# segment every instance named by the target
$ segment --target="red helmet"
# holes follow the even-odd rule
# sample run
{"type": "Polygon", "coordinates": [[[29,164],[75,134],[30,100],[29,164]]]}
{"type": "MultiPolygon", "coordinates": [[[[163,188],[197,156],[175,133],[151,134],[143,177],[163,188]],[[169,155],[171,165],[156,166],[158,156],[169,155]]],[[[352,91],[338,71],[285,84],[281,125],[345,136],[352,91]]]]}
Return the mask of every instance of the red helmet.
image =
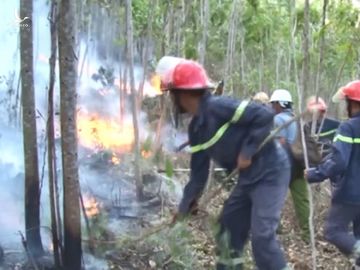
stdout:
{"type": "Polygon", "coordinates": [[[327,106],[325,102],[322,98],[318,97],[317,99],[315,96],[313,96],[309,98],[307,102],[307,110],[310,111],[318,111],[325,112],[327,110],[327,106]]]}
{"type": "Polygon", "coordinates": [[[337,92],[333,97],[333,102],[337,102],[346,98],[351,99],[349,100],[359,101],[360,103],[360,80],[356,80],[349,83],[345,86],[340,88],[337,92]]]}
{"type": "Polygon", "coordinates": [[[176,65],[172,73],[172,78],[171,83],[170,90],[192,90],[209,89],[213,87],[209,80],[206,72],[204,68],[198,63],[194,61],[190,60],[184,60],[176,65]]]}

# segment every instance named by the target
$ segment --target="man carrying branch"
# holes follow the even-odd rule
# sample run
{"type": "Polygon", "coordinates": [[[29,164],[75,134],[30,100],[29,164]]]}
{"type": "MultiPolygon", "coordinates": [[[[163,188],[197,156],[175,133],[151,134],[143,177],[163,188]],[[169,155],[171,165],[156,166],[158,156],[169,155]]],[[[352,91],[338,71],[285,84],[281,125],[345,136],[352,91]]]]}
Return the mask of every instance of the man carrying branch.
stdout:
{"type": "Polygon", "coordinates": [[[325,226],[325,238],[342,252],[347,255],[352,255],[357,258],[355,269],[360,269],[360,170],[359,162],[360,160],[360,80],[352,82],[341,88],[333,98],[333,101],[346,100],[348,117],[349,115],[349,120],[340,125],[335,136],[332,151],[329,155],[325,157],[321,164],[316,167],[305,171],[305,176],[310,183],[320,182],[326,179],[330,178],[333,186],[332,202],[325,226]],[[353,234],[349,232],[349,228],[352,223],[353,234]]]}
{"type": "MultiPolygon", "coordinates": [[[[307,104],[307,110],[312,113],[316,115],[315,124],[315,133],[318,137],[318,142],[320,143],[322,156],[324,157],[331,152],[331,148],[334,137],[337,129],[341,123],[337,120],[333,119],[326,116],[328,108],[324,100],[320,97],[313,96],[308,99],[307,104]]],[[[309,125],[311,126],[314,124],[310,121],[309,125]]]]}
{"type": "MultiPolygon", "coordinates": [[[[162,67],[162,78],[163,90],[169,90],[176,110],[180,113],[189,113],[193,117],[189,127],[189,137],[191,148],[191,171],[190,180],[187,184],[177,213],[174,218],[175,222],[195,210],[208,178],[210,159],[214,160],[229,171],[233,170],[237,167],[240,171],[238,181],[231,194],[225,203],[219,222],[220,230],[217,236],[217,244],[218,256],[217,270],[234,269],[242,269],[242,252],[250,234],[255,261],[259,270],[281,270],[288,269],[284,256],[276,237],[276,232],[290,179],[290,166],[288,158],[284,150],[279,144],[272,140],[259,150],[259,146],[270,133],[273,126],[273,119],[274,115],[270,108],[253,102],[241,101],[229,98],[211,95],[209,91],[212,87],[203,67],[196,62],[183,59],[167,70],[162,67]]],[[[158,67],[165,61],[160,60],[158,67]]]]}

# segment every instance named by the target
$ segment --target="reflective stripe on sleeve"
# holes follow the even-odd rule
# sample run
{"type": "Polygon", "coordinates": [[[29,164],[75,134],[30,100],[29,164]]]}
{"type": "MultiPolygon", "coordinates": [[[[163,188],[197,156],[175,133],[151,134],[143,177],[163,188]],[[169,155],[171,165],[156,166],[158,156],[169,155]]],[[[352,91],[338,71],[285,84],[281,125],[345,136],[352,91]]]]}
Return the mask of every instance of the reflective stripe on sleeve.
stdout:
{"type": "Polygon", "coordinates": [[[230,126],[230,125],[239,121],[249,103],[249,101],[242,101],[238,107],[237,108],[231,120],[222,125],[216,132],[214,136],[211,139],[204,143],[193,146],[192,145],[190,149],[191,153],[194,153],[205,150],[209,148],[219,141],[224,134],[230,126]]]}
{"type": "Polygon", "coordinates": [[[333,142],[334,141],[335,142],[339,141],[352,144],[360,144],[360,138],[354,138],[346,136],[340,135],[342,134],[337,134],[334,138],[333,142]]]}
{"type": "Polygon", "coordinates": [[[324,137],[335,133],[337,129],[332,129],[334,130],[328,130],[330,131],[323,132],[319,134],[319,137],[324,137]]]}

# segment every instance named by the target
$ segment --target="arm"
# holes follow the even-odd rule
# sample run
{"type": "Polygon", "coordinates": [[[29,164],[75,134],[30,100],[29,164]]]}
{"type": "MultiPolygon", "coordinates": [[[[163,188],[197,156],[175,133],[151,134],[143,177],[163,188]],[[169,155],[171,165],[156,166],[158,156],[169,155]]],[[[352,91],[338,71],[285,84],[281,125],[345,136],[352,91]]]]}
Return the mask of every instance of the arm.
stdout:
{"type": "MultiPolygon", "coordinates": [[[[275,137],[279,140],[282,145],[285,145],[286,143],[287,132],[286,129],[282,129],[277,133],[275,137]]],[[[278,114],[274,116],[274,127],[275,129],[285,124],[286,121],[278,114]]]]}
{"type": "Polygon", "coordinates": [[[338,175],[343,174],[348,166],[350,159],[352,147],[352,134],[351,127],[346,122],[340,126],[336,136],[335,135],[334,142],[332,152],[325,158],[321,164],[314,168],[309,169],[307,172],[307,178],[310,183],[315,182],[320,182],[328,178],[332,178],[338,175]]]}
{"type": "Polygon", "coordinates": [[[180,203],[179,208],[179,213],[185,214],[189,212],[192,205],[201,195],[205,187],[208,178],[210,159],[204,150],[196,153],[192,154],[191,159],[191,169],[190,180],[187,184],[184,189],[183,197],[180,203]]]}

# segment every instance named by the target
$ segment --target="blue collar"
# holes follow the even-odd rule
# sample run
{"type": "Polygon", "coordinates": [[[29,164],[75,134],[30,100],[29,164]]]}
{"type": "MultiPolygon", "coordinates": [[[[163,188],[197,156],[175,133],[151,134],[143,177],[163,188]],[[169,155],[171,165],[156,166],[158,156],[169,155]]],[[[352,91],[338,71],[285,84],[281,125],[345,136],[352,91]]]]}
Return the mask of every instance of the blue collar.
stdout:
{"type": "Polygon", "coordinates": [[[357,113],[350,118],[355,118],[360,117],[360,112],[357,113]]]}

